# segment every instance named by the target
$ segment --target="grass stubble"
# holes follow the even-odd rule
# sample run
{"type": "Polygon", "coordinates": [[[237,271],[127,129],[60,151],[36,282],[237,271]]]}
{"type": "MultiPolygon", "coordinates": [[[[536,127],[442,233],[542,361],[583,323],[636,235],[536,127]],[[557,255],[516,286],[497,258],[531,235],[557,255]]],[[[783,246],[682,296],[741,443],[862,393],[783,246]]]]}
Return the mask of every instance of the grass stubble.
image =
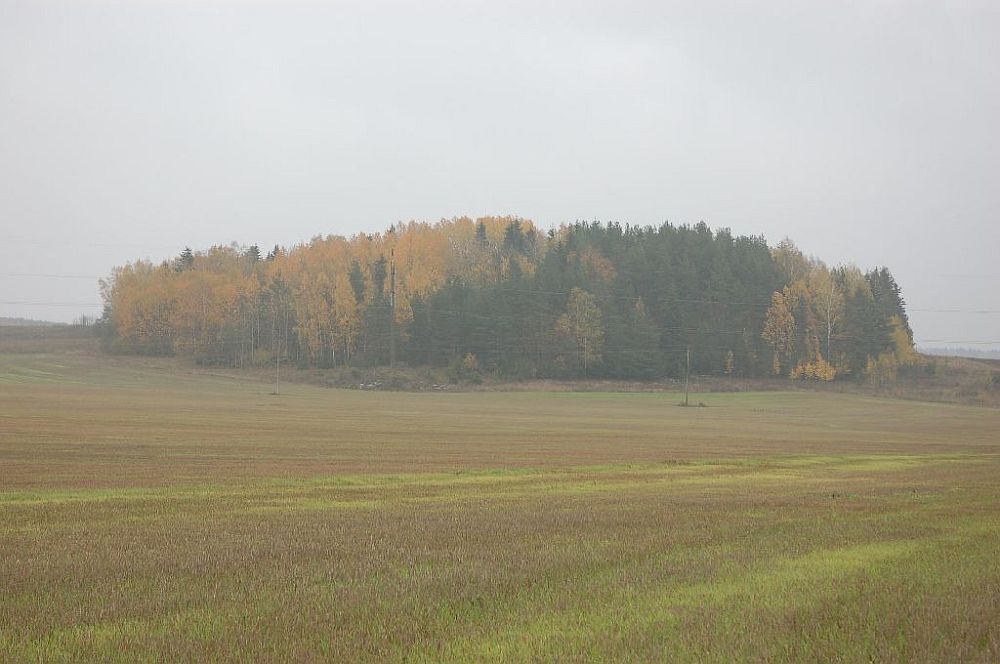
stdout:
{"type": "Polygon", "coordinates": [[[802,393],[700,395],[710,409],[674,409],[675,394],[383,394],[293,386],[276,398],[264,386],[159,365],[42,354],[0,357],[0,659],[7,661],[247,660],[251,659],[443,661],[533,659],[632,661],[997,661],[1000,657],[1000,413],[990,409],[802,393]]]}

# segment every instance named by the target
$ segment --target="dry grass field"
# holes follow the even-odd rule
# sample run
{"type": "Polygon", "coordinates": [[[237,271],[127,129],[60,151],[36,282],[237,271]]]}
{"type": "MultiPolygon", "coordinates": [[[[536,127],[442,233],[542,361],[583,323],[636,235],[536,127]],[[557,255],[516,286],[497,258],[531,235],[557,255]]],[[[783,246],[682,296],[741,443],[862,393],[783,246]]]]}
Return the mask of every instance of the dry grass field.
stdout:
{"type": "Polygon", "coordinates": [[[105,358],[87,353],[19,353],[0,356],[0,661],[492,660],[817,661],[1000,661],[1000,410],[813,392],[696,395],[708,408],[677,408],[678,395],[574,393],[383,393],[288,385],[275,397],[270,385],[188,369],[171,361],[105,358]]]}

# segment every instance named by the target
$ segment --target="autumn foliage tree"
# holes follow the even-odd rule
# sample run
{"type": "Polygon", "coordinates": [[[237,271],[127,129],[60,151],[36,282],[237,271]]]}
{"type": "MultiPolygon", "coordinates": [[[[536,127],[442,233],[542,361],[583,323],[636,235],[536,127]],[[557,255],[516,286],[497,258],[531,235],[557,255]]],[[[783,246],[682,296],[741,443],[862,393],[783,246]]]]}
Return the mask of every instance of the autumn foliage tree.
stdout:
{"type": "Polygon", "coordinates": [[[601,359],[601,352],[604,342],[604,331],[601,311],[592,295],[579,288],[573,288],[570,293],[566,311],[557,319],[555,329],[560,338],[565,341],[570,351],[567,355],[570,364],[581,364],[585,376],[589,367],[593,365],[601,359]]]}
{"type": "Polygon", "coordinates": [[[689,347],[693,373],[756,376],[772,374],[805,378],[880,376],[880,382],[891,379],[889,353],[900,368],[917,361],[900,288],[885,267],[866,273],[852,267],[831,268],[802,254],[788,239],[772,248],[759,236],[739,236],[704,225],[643,227],[579,222],[541,233],[531,221],[514,217],[461,217],[432,223],[397,223],[382,233],[318,237],[294,247],[275,247],[262,257],[258,246],[216,246],[200,252],[188,249],[160,264],[140,260],[115,269],[101,287],[106,309],[101,324],[106,349],[113,352],[187,356],[200,363],[250,366],[288,360],[301,367],[374,366],[388,364],[391,328],[400,365],[462,366],[469,357],[475,358],[475,375],[526,376],[582,376],[645,379],[683,375],[689,347]]]}
{"type": "Polygon", "coordinates": [[[775,375],[780,375],[782,371],[782,366],[789,361],[794,350],[795,319],[790,310],[785,295],[781,292],[773,292],[771,304],[767,311],[762,336],[773,350],[772,371],[775,375]]]}
{"type": "Polygon", "coordinates": [[[785,286],[773,295],[762,334],[773,352],[773,373],[787,372],[793,379],[832,380],[837,376],[870,377],[876,373],[879,379],[871,381],[882,385],[895,379],[896,367],[918,363],[899,285],[885,267],[865,273],[850,265],[831,270],[818,259],[805,257],[790,240],[784,240],[772,252],[785,277],[785,286]]]}

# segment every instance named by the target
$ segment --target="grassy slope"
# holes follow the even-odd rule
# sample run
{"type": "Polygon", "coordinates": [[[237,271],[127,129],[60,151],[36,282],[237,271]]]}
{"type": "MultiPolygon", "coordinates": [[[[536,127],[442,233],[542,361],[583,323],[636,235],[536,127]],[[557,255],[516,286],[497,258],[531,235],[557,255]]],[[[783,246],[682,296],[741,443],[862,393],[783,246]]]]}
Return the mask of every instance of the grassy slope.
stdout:
{"type": "Polygon", "coordinates": [[[0,652],[12,659],[271,658],[415,658],[708,659],[993,661],[1000,657],[1000,487],[1000,411],[813,393],[698,395],[710,408],[676,409],[676,395],[484,393],[470,394],[351,392],[296,385],[277,398],[262,384],[189,373],[156,361],[97,362],[91,355],[0,355],[0,652]]]}

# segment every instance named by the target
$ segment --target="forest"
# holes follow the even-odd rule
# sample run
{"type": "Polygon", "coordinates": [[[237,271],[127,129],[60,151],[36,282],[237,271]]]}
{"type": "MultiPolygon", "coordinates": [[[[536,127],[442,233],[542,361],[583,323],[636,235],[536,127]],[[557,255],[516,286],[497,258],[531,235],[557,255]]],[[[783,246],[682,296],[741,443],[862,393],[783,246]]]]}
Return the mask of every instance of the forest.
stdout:
{"type": "Polygon", "coordinates": [[[199,363],[246,367],[288,362],[299,367],[448,366],[459,376],[493,375],[503,378],[609,378],[647,380],[684,375],[689,358],[693,374],[753,377],[781,376],[801,380],[853,379],[884,383],[919,362],[899,285],[885,266],[865,271],[851,265],[830,267],[784,240],[771,248],[761,236],[733,236],[729,230],[697,225],[630,226],[613,223],[573,223],[543,233],[529,220],[513,217],[458,218],[431,223],[398,223],[382,233],[319,237],[291,248],[275,247],[264,255],[258,246],[217,246],[201,251],[186,249],[174,259],[158,263],[141,260],[118,267],[100,284],[105,308],[98,327],[105,350],[115,353],[187,356],[199,363]]]}

